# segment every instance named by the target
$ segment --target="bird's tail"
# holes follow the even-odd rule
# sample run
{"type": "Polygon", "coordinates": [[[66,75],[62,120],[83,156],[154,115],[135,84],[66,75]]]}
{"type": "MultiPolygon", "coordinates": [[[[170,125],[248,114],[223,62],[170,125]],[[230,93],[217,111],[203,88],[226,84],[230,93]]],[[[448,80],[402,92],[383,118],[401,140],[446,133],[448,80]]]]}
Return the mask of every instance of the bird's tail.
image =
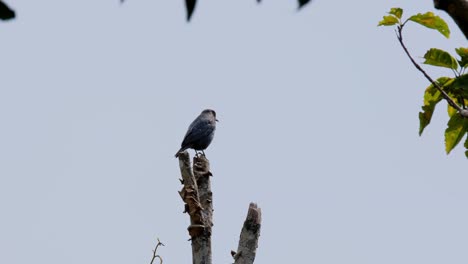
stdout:
{"type": "Polygon", "coordinates": [[[188,149],[183,147],[179,149],[175,155],[176,158],[178,158],[181,152],[186,151],[184,150],[188,149]]]}

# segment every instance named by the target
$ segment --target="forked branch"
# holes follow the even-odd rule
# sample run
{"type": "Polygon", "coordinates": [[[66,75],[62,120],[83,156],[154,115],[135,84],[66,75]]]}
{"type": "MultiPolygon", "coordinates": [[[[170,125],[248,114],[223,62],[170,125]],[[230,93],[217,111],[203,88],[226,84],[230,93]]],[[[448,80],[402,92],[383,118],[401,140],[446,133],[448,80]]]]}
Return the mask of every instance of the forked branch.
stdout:
{"type": "Polygon", "coordinates": [[[153,254],[150,264],[154,264],[153,263],[156,258],[158,258],[160,262],[159,264],[163,264],[163,259],[157,254],[157,250],[159,246],[164,246],[164,244],[160,242],[159,238],[158,237],[158,242],[155,247],[153,251],[153,254]]]}
{"type": "Polygon", "coordinates": [[[441,94],[443,98],[447,101],[447,103],[459,112],[462,117],[468,118],[468,110],[463,108],[454,101],[444,90],[440,85],[440,84],[432,79],[413,58],[409,52],[403,41],[403,38],[402,31],[405,24],[404,23],[401,25],[399,25],[397,31],[396,30],[398,40],[406,54],[409,58],[413,64],[425,77],[441,94]]]}

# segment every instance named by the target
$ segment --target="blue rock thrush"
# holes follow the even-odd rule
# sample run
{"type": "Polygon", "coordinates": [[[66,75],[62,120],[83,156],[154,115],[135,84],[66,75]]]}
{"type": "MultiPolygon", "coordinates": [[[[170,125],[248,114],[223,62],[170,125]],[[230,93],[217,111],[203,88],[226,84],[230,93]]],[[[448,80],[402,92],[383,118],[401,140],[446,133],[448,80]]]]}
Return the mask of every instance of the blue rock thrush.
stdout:
{"type": "Polygon", "coordinates": [[[201,151],[205,156],[204,150],[209,146],[213,139],[217,121],[216,116],[216,111],[209,109],[207,109],[202,111],[200,115],[191,123],[181,145],[181,147],[175,155],[175,158],[179,156],[180,152],[184,151],[190,148],[195,150],[198,156],[198,151],[201,151]]]}

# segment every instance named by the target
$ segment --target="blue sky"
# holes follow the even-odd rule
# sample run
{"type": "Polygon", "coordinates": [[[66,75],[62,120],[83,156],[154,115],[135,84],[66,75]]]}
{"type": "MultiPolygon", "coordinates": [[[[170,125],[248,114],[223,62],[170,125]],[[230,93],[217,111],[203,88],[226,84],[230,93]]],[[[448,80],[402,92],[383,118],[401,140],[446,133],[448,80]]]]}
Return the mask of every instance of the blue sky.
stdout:
{"type": "MultiPolygon", "coordinates": [[[[399,46],[391,28],[377,28],[377,23],[391,7],[401,6],[406,15],[433,10],[432,1],[375,1],[349,2],[315,1],[298,13],[295,2],[265,1],[259,6],[253,1],[201,1],[190,24],[186,24],[183,1],[127,1],[123,6],[116,1],[50,1],[9,1],[19,14],[15,21],[0,24],[2,85],[0,91],[0,207],[2,211],[0,222],[0,262],[9,264],[38,263],[149,263],[157,236],[167,245],[159,250],[166,263],[190,263],[191,253],[187,230],[188,220],[177,192],[180,188],[178,162],[173,156],[192,120],[205,108],[216,109],[219,121],[214,141],[207,151],[213,173],[214,209],[213,250],[215,263],[231,263],[230,249],[235,249],[249,202],[257,202],[263,211],[263,223],[256,263],[352,263],[361,264],[466,263],[468,259],[467,177],[463,149],[459,146],[448,157],[444,151],[443,133],[447,120],[444,104],[439,106],[432,122],[422,137],[418,136],[418,115],[427,81],[412,66],[399,46]]],[[[409,49],[420,63],[427,48],[436,47],[451,51],[466,44],[466,39],[445,13],[434,11],[449,23],[453,35],[448,41],[436,32],[414,25],[408,25],[405,37],[409,49]]],[[[447,70],[424,67],[434,77],[452,74],[447,70]]]]}

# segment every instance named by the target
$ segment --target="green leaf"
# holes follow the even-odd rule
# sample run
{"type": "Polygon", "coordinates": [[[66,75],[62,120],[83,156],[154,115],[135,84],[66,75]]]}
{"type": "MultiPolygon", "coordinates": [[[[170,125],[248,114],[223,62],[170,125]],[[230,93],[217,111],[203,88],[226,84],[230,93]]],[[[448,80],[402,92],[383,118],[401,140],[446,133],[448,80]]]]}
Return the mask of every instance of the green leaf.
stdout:
{"type": "Polygon", "coordinates": [[[457,113],[451,117],[448,123],[448,126],[445,132],[445,139],[446,151],[448,155],[454,147],[458,144],[467,132],[468,130],[468,119],[464,118],[458,113],[457,113]]]}
{"type": "Polygon", "coordinates": [[[451,106],[449,105],[451,104],[447,104],[447,108],[448,116],[451,117],[458,112],[456,109],[451,106]]]}
{"type": "Polygon", "coordinates": [[[464,74],[456,78],[451,82],[446,84],[447,88],[447,91],[451,93],[457,98],[459,97],[468,98],[468,74],[464,74]]]}
{"type": "Polygon", "coordinates": [[[451,84],[452,83],[454,79],[449,77],[439,77],[436,81],[439,85],[440,86],[441,86],[444,90],[446,86],[451,84]]]}
{"type": "Polygon", "coordinates": [[[465,154],[468,159],[468,136],[465,141],[464,146],[467,150],[466,152],[465,150],[465,154]]]}
{"type": "Polygon", "coordinates": [[[456,70],[458,69],[458,63],[456,59],[452,57],[449,53],[443,50],[438,49],[434,48],[429,49],[424,56],[425,59],[424,64],[426,64],[440,67],[444,67],[456,70]]]}
{"type": "Polygon", "coordinates": [[[449,38],[450,34],[450,31],[447,24],[443,19],[438,16],[434,15],[432,12],[428,12],[424,14],[419,14],[411,16],[408,20],[418,23],[429,28],[438,30],[439,32],[447,38],[449,38]]]}
{"type": "MultiPolygon", "coordinates": [[[[419,118],[420,122],[419,135],[423,135],[422,134],[424,130],[430,122],[436,105],[442,100],[442,96],[438,89],[431,84],[430,86],[426,88],[424,95],[424,103],[422,107],[423,112],[419,112],[419,118]]],[[[437,81],[440,86],[444,86],[445,83],[449,82],[453,78],[445,77],[440,77],[437,81]]]]}
{"type": "Polygon", "coordinates": [[[399,19],[401,19],[403,12],[404,11],[400,8],[391,8],[391,11],[390,9],[389,14],[396,16],[399,19]]]}
{"type": "Polygon", "coordinates": [[[399,23],[399,19],[396,17],[392,15],[388,15],[390,16],[384,16],[382,21],[379,22],[378,26],[391,26],[399,23]]]}
{"type": "Polygon", "coordinates": [[[461,58],[461,60],[459,62],[460,66],[463,67],[467,67],[468,65],[468,48],[461,47],[456,49],[455,49],[457,53],[461,58]]]}

